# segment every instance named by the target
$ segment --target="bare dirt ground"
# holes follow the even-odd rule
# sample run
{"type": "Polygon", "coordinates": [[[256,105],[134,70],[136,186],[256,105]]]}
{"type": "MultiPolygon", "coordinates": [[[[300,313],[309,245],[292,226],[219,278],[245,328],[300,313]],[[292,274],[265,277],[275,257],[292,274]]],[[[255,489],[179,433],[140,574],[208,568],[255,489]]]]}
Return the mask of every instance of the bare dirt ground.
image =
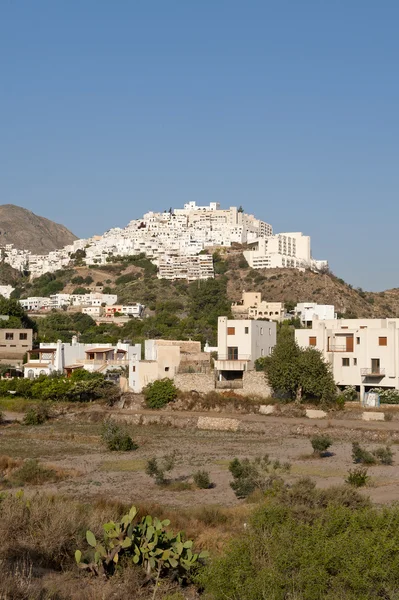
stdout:
{"type": "Polygon", "coordinates": [[[86,501],[102,497],[126,503],[154,503],[177,508],[211,505],[233,506],[239,503],[230,487],[231,476],[227,466],[234,457],[249,458],[269,454],[270,458],[291,462],[291,472],[283,477],[288,483],[304,476],[310,476],[320,488],[344,483],[349,469],[354,467],[351,456],[352,441],[361,441],[369,450],[385,443],[393,443],[394,466],[374,466],[369,469],[370,485],[362,491],[378,503],[389,503],[399,498],[399,448],[394,441],[399,432],[399,425],[394,422],[369,423],[344,420],[311,422],[305,419],[263,417],[258,415],[241,416],[243,429],[237,432],[202,431],[191,428],[156,425],[125,425],[139,447],[136,451],[120,453],[107,451],[101,442],[101,422],[94,422],[84,413],[73,420],[62,417],[39,426],[28,427],[16,422],[0,426],[0,454],[16,458],[36,458],[44,465],[52,465],[58,469],[70,471],[72,475],[55,484],[36,486],[24,486],[27,494],[39,489],[75,497],[86,501]],[[169,486],[158,487],[145,472],[146,463],[150,457],[161,457],[175,451],[176,465],[170,475],[172,480],[190,482],[195,471],[202,469],[208,470],[214,486],[207,490],[194,489],[177,490],[169,486]],[[320,458],[313,457],[309,436],[323,429],[334,440],[330,457],[320,458]]]}

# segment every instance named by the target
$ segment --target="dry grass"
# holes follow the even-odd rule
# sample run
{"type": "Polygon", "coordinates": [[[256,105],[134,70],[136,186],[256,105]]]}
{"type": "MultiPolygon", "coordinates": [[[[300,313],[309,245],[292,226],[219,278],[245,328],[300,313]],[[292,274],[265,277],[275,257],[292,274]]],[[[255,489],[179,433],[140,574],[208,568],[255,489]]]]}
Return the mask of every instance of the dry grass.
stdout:
{"type": "MultiPolygon", "coordinates": [[[[0,600],[98,600],[116,600],[120,598],[151,599],[153,591],[153,585],[142,587],[144,576],[139,567],[126,567],[109,581],[90,578],[78,570],[73,559],[75,548],[85,548],[85,531],[90,528],[99,539],[102,535],[102,524],[112,519],[117,520],[130,508],[120,503],[101,499],[90,504],[84,504],[59,496],[50,496],[37,493],[27,499],[20,495],[7,494],[0,503],[0,536],[3,542],[0,548],[0,600]]],[[[163,518],[170,518],[172,530],[184,530],[189,538],[194,539],[196,548],[209,550],[214,553],[220,552],[232,536],[242,531],[249,512],[248,506],[226,509],[215,506],[191,510],[172,510],[152,504],[139,506],[139,517],[149,514],[163,518]]],[[[182,596],[177,584],[164,579],[156,596],[161,599],[193,599],[197,597],[194,588],[185,589],[182,596]]]]}

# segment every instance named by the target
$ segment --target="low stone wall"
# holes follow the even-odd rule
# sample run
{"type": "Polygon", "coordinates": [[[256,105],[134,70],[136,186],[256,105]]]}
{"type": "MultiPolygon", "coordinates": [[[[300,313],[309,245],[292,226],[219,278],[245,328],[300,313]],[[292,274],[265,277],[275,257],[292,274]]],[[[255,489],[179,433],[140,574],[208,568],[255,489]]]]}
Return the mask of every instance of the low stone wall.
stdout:
{"type": "Polygon", "coordinates": [[[183,392],[189,392],[194,390],[205,394],[215,390],[215,381],[214,372],[208,373],[177,373],[174,378],[174,383],[177,388],[183,392]]]}

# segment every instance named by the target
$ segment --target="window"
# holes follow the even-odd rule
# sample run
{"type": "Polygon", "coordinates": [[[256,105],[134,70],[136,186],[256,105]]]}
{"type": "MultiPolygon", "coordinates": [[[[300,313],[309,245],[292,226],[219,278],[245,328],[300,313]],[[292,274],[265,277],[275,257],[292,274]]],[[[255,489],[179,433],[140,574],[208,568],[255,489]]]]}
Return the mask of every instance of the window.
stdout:
{"type": "Polygon", "coordinates": [[[353,361],[353,365],[356,366],[357,366],[357,358],[354,358],[353,361]]]}
{"type": "Polygon", "coordinates": [[[247,334],[249,333],[249,327],[245,327],[244,331],[246,335],[247,334]]]}
{"type": "Polygon", "coordinates": [[[387,337],[380,337],[378,338],[379,340],[379,346],[387,346],[387,337]]]}
{"type": "Polygon", "coordinates": [[[341,329],[348,329],[348,326],[341,326],[341,329]]]}
{"type": "Polygon", "coordinates": [[[269,335],[271,336],[272,335],[272,331],[270,327],[269,329],[269,335]]]}
{"type": "Polygon", "coordinates": [[[13,340],[14,338],[14,334],[9,332],[6,332],[5,337],[6,340],[13,340]]]}
{"type": "Polygon", "coordinates": [[[238,347],[228,347],[228,360],[238,360],[238,347]]]}
{"type": "Polygon", "coordinates": [[[228,327],[227,330],[227,335],[235,335],[235,327],[228,327]]]}
{"type": "Polygon", "coordinates": [[[345,367],[349,367],[350,365],[350,359],[348,358],[342,358],[342,366],[345,367]]]}
{"type": "Polygon", "coordinates": [[[309,346],[316,346],[317,342],[317,338],[315,336],[311,336],[310,338],[309,336],[309,346]]]}
{"type": "Polygon", "coordinates": [[[19,335],[19,339],[22,340],[27,340],[27,333],[20,333],[19,335]]]}
{"type": "Polygon", "coordinates": [[[34,377],[34,372],[31,368],[29,371],[28,369],[28,377],[29,379],[33,379],[34,377]]]}
{"type": "Polygon", "coordinates": [[[262,347],[261,352],[261,356],[264,356],[264,350],[262,347]]]}
{"type": "Polygon", "coordinates": [[[260,330],[260,335],[263,335],[263,327],[261,327],[260,330]]]}
{"type": "Polygon", "coordinates": [[[170,368],[169,367],[165,367],[165,372],[168,372],[170,368]]]}
{"type": "Polygon", "coordinates": [[[136,371],[136,367],[134,366],[132,366],[132,372],[135,372],[136,371]]]}
{"type": "Polygon", "coordinates": [[[366,326],[360,326],[360,329],[365,329],[368,327],[366,326]]]}
{"type": "Polygon", "coordinates": [[[359,346],[360,342],[360,337],[356,337],[356,342],[359,346]]]}

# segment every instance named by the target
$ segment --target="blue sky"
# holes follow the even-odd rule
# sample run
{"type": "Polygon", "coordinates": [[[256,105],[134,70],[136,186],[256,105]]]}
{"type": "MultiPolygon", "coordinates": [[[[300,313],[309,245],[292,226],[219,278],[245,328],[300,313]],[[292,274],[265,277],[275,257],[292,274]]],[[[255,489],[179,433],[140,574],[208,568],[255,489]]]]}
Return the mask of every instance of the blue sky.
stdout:
{"type": "Polygon", "coordinates": [[[243,205],[244,209],[271,223],[276,231],[301,231],[312,236],[313,256],[329,260],[332,271],[352,284],[372,291],[399,286],[397,240],[399,172],[399,33],[399,4],[396,0],[274,0],[117,0],[3,0],[0,4],[0,203],[15,203],[64,224],[82,238],[124,224],[148,210],[164,210],[193,199],[202,204],[217,200],[224,206],[243,205]]]}

